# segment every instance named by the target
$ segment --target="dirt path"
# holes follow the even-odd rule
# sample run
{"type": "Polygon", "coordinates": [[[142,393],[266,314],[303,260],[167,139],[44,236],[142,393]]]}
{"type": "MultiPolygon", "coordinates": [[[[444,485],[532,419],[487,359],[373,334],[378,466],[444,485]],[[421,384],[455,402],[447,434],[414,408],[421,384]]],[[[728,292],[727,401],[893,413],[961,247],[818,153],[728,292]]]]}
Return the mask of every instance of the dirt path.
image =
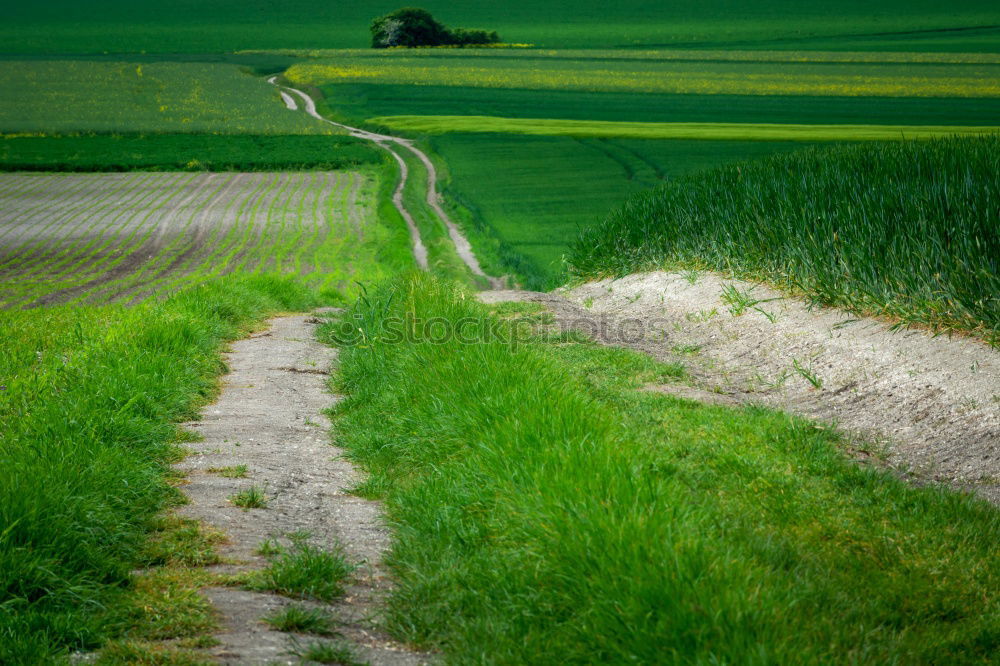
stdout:
{"type": "Polygon", "coordinates": [[[428,269],[427,252],[412,216],[406,208],[403,199],[403,192],[409,176],[409,171],[404,159],[392,146],[402,147],[412,152],[424,166],[427,172],[428,187],[426,201],[445,226],[457,253],[470,272],[487,280],[493,289],[504,289],[504,279],[490,276],[483,271],[469,241],[441,206],[441,198],[437,188],[438,181],[436,169],[427,154],[416,147],[412,141],[398,137],[371,132],[332,121],[321,116],[316,109],[315,102],[307,93],[291,87],[279,85],[274,76],[267,80],[278,87],[284,96],[286,91],[298,96],[303,101],[303,110],[309,115],[321,121],[345,130],[352,136],[371,141],[393,155],[400,167],[401,177],[393,197],[393,203],[406,222],[410,232],[413,252],[419,266],[424,270],[428,269]]]}
{"type": "Polygon", "coordinates": [[[648,388],[699,400],[728,404],[759,403],[828,422],[857,437],[853,453],[866,458],[884,451],[890,464],[917,481],[937,481],[970,490],[1000,505],[1000,352],[972,339],[931,335],[917,330],[892,331],[889,325],[834,309],[815,309],[761,286],[702,273],[696,275],[656,272],[587,284],[561,293],[484,292],[479,296],[486,302],[513,300],[539,302],[552,310],[561,326],[583,330],[602,343],[632,348],[665,361],[682,362],[693,376],[693,386],[669,385],[648,388]],[[746,298],[737,298],[724,296],[727,288],[736,288],[746,298]]]}
{"type": "MultiPolygon", "coordinates": [[[[313,340],[314,319],[307,316],[289,316],[271,320],[269,329],[233,344],[226,359],[230,368],[218,401],[204,409],[202,420],[187,425],[205,438],[192,446],[193,454],[179,465],[190,481],[182,488],[191,501],[179,511],[227,534],[229,541],[219,548],[227,563],[213,568],[223,574],[264,568],[268,561],[256,551],[267,538],[287,544],[289,532],[308,532],[309,542],[324,549],[341,543],[351,561],[362,564],[352,576],[345,599],[326,606],[342,624],[341,631],[359,658],[374,665],[425,664],[428,657],[395,643],[375,627],[379,606],[390,585],[380,562],[389,544],[389,534],[382,522],[379,504],[346,493],[359,480],[356,472],[329,443],[328,422],[321,412],[338,399],[326,391],[326,379],[336,351],[313,340]],[[267,508],[239,509],[228,498],[252,485],[266,489],[267,508]],[[227,478],[217,473],[221,468],[246,465],[248,478],[227,478]]],[[[292,602],[281,595],[230,588],[212,588],[205,592],[220,614],[222,629],[211,657],[224,664],[299,663],[287,653],[293,636],[270,629],[260,618],[292,602]]],[[[318,639],[298,637],[303,643],[318,639]]]]}

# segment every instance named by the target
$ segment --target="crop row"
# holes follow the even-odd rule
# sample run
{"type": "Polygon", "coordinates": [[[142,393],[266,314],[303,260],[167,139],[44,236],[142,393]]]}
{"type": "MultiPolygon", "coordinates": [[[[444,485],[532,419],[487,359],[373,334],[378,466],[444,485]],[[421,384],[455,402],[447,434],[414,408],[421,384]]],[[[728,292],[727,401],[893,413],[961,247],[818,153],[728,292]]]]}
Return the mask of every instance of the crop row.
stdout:
{"type": "Polygon", "coordinates": [[[356,172],[217,174],[158,173],[54,175],[50,174],[5,174],[0,179],[0,300],[7,307],[54,302],[100,302],[139,299],[231,273],[296,273],[324,287],[340,287],[355,274],[354,266],[368,264],[380,237],[371,212],[375,187],[371,175],[356,172]]]}

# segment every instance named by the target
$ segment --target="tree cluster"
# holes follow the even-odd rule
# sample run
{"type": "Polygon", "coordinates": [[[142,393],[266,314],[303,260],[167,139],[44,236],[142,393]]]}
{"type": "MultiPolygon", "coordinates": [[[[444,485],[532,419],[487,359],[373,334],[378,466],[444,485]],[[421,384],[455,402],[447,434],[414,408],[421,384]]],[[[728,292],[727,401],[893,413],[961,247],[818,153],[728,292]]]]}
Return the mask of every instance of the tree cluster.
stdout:
{"type": "Polygon", "coordinates": [[[500,38],[496,31],[459,28],[449,29],[435,19],[428,11],[417,8],[403,8],[372,20],[371,28],[373,48],[434,46],[475,46],[500,43],[500,38]]]}

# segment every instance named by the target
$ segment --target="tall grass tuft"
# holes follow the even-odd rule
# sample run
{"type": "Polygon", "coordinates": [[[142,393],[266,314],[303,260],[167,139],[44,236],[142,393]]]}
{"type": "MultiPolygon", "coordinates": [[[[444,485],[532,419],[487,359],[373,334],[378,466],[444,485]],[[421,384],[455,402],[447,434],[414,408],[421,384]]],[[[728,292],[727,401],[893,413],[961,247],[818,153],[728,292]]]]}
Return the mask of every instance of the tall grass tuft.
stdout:
{"type": "Polygon", "coordinates": [[[222,370],[218,355],[220,344],[235,337],[268,312],[310,307],[314,296],[290,278],[227,278],[137,306],[62,307],[0,312],[0,425],[0,663],[50,663],[63,649],[91,647],[116,626],[116,596],[127,584],[155,515],[172,497],[164,476],[177,431],[175,423],[196,415],[195,409],[215,391],[215,378],[222,370]]]}
{"type": "Polygon", "coordinates": [[[660,267],[701,266],[804,292],[819,302],[935,327],[974,330],[996,345],[1000,340],[1000,136],[917,141],[815,149],[710,170],[635,196],[602,223],[583,232],[570,253],[571,272],[578,280],[614,276],[660,267]]]}

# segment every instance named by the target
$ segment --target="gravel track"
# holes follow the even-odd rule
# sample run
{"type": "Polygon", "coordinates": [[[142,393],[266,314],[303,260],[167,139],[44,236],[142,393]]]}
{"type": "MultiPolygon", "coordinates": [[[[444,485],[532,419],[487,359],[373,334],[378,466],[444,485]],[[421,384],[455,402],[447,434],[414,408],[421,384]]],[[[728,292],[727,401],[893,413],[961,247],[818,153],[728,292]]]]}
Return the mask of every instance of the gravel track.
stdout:
{"type": "MultiPolygon", "coordinates": [[[[192,455],[178,465],[189,481],[181,488],[191,501],[178,512],[224,532],[229,540],[219,548],[227,563],[212,568],[223,574],[263,568],[268,563],[256,550],[266,538],[288,544],[288,532],[308,531],[310,543],[325,549],[339,542],[350,560],[361,565],[351,577],[345,598],[332,604],[306,603],[327,608],[341,622],[340,629],[359,657],[376,666],[414,665],[428,662],[429,656],[398,644],[379,630],[376,622],[383,599],[392,586],[381,561],[389,545],[389,532],[382,522],[380,504],[351,495],[348,490],[361,479],[356,471],[329,442],[329,424],[322,411],[338,399],[326,391],[325,381],[337,351],[314,341],[314,319],[306,315],[274,318],[265,331],[234,343],[225,358],[229,368],[218,400],[204,409],[200,421],[186,425],[205,438],[191,447],[192,455]],[[227,498],[253,484],[265,488],[269,498],[267,508],[243,510],[232,505],[227,498]],[[209,470],[244,464],[250,469],[248,479],[228,479],[209,470]]],[[[211,588],[205,591],[219,614],[222,629],[215,637],[220,643],[206,655],[223,664],[299,664],[288,652],[292,635],[270,629],[260,618],[292,602],[281,595],[230,588],[211,588]]]]}

